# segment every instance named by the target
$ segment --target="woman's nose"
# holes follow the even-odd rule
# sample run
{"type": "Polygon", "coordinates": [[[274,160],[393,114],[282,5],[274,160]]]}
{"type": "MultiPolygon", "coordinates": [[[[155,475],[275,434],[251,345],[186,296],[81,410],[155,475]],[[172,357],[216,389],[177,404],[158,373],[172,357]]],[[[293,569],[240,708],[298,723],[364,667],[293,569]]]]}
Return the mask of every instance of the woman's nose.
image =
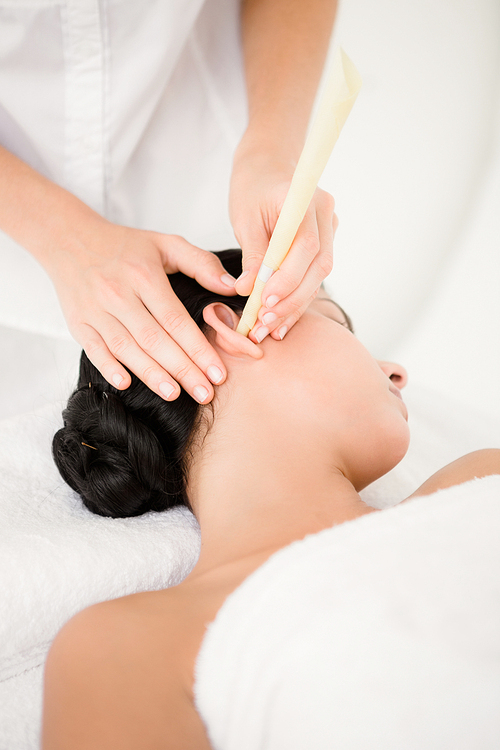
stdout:
{"type": "Polygon", "coordinates": [[[404,388],[406,386],[408,379],[408,374],[404,367],[396,363],[377,360],[380,367],[390,380],[400,389],[404,388]]]}

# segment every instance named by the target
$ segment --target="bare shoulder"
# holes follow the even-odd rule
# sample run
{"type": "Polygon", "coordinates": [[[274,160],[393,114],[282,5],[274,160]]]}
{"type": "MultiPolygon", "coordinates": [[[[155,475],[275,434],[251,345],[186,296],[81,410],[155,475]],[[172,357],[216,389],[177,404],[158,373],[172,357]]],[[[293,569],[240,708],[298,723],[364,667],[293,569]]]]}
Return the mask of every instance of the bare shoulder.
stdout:
{"type": "Polygon", "coordinates": [[[189,652],[189,630],[186,626],[186,616],[175,589],[128,596],[94,605],[77,614],[61,629],[50,650],[45,669],[42,750],[109,750],[118,746],[123,750],[149,749],[206,750],[210,748],[203,725],[193,705],[186,682],[189,670],[182,655],[189,652]]]}
{"type": "Polygon", "coordinates": [[[434,474],[415,491],[407,500],[417,496],[427,495],[442,489],[461,484],[474,479],[496,474],[500,474],[500,449],[483,449],[468,454],[447,465],[434,474]]]}

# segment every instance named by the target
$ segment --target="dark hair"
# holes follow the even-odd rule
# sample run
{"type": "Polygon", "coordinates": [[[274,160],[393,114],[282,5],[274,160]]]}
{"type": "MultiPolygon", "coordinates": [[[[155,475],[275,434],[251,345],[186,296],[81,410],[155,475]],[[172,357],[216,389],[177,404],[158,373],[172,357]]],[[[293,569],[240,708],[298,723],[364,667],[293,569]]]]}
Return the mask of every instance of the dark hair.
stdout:
{"type": "MultiPolygon", "coordinates": [[[[175,401],[167,402],[152,391],[131,372],[132,383],[125,391],[119,391],[108,383],[82,351],[78,384],[62,414],[65,425],[54,436],[52,446],[54,460],[63,479],[78,493],[89,510],[102,516],[121,517],[136,516],[151,511],[163,511],[176,505],[191,507],[186,493],[187,455],[191,437],[199,422],[201,407],[183,388],[175,401]]],[[[240,313],[247,299],[239,296],[228,297],[209,291],[184,274],[178,273],[169,276],[170,285],[199,327],[204,330],[203,310],[210,303],[221,301],[240,313]]],[[[216,252],[227,272],[236,277],[241,273],[241,249],[216,252]]]]}

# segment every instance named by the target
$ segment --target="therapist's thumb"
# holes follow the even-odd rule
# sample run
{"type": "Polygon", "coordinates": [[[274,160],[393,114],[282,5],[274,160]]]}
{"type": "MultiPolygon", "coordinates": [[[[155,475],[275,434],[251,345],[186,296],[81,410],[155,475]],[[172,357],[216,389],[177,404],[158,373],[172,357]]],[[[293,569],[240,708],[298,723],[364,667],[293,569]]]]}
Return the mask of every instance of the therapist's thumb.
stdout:
{"type": "Polygon", "coordinates": [[[259,228],[243,233],[239,233],[238,238],[242,248],[242,273],[236,282],[235,288],[238,294],[242,296],[248,296],[252,291],[257,274],[261,265],[269,243],[269,237],[264,227],[259,228]]]}
{"type": "Polygon", "coordinates": [[[168,248],[169,262],[164,266],[167,273],[174,273],[178,271],[194,279],[203,287],[213,292],[229,295],[237,294],[234,287],[235,279],[226,270],[217,256],[212,252],[207,251],[193,245],[180,236],[171,236],[167,238],[169,247],[168,248]]]}

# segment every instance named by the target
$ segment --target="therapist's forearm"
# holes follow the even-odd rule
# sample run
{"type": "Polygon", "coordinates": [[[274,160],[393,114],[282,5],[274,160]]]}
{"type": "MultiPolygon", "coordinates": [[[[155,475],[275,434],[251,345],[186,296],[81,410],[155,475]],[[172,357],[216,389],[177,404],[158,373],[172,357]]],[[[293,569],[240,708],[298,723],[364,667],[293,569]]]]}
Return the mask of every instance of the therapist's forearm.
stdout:
{"type": "Polygon", "coordinates": [[[96,226],[106,223],[105,220],[75,196],[43,176],[4,148],[0,146],[0,228],[31,253],[49,272],[60,251],[75,250],[84,245],[96,226]]]}
{"type": "Polygon", "coordinates": [[[255,148],[272,153],[278,158],[296,162],[302,149],[313,103],[323,68],[334,23],[337,4],[336,0],[242,0],[241,15],[243,49],[249,109],[249,125],[239,148],[255,148]]]}

